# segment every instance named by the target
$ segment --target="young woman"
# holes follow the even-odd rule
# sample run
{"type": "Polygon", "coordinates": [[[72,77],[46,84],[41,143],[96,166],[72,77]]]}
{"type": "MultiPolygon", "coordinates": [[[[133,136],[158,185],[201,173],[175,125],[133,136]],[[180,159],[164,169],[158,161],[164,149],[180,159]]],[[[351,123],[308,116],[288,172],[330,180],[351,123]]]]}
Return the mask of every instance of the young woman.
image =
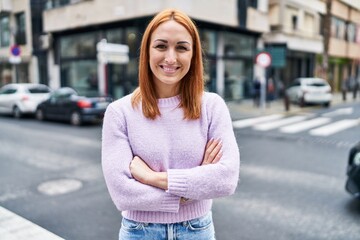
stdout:
{"type": "Polygon", "coordinates": [[[215,236],[211,213],[212,199],[233,194],[238,182],[240,158],[229,112],[223,99],[215,93],[204,92],[202,52],[198,31],[190,18],[179,10],[164,10],[155,16],[148,26],[144,34],[141,45],[139,68],[139,87],[133,93],[118,100],[109,105],[104,118],[102,138],[102,167],[107,186],[113,202],[122,213],[123,218],[118,239],[160,239],[213,240],[215,236]]]}

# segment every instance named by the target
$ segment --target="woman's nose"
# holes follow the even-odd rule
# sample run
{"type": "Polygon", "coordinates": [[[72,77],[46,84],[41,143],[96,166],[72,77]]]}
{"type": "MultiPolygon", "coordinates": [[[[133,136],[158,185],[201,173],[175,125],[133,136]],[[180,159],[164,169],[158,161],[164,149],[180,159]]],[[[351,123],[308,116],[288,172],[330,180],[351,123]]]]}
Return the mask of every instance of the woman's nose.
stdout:
{"type": "Polygon", "coordinates": [[[176,52],[174,50],[170,49],[169,49],[166,54],[165,58],[165,62],[168,64],[175,64],[177,60],[176,52]]]}

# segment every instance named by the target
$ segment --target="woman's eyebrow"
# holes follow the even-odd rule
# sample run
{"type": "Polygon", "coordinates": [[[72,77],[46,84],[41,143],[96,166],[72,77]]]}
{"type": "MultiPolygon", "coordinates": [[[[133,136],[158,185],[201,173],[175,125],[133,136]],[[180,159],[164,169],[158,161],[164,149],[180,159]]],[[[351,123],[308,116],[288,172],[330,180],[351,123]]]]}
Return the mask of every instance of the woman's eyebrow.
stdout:
{"type": "Polygon", "coordinates": [[[189,42],[185,41],[180,41],[176,43],[179,44],[187,44],[191,45],[189,42]]]}
{"type": "MultiPolygon", "coordinates": [[[[168,43],[168,41],[164,39],[157,39],[153,41],[155,42],[159,41],[164,43],[168,43]]],[[[191,45],[190,42],[186,41],[178,41],[177,44],[187,44],[191,45]]]]}
{"type": "Polygon", "coordinates": [[[168,43],[168,41],[163,39],[157,39],[153,41],[155,42],[159,41],[164,43],[168,43]]]}

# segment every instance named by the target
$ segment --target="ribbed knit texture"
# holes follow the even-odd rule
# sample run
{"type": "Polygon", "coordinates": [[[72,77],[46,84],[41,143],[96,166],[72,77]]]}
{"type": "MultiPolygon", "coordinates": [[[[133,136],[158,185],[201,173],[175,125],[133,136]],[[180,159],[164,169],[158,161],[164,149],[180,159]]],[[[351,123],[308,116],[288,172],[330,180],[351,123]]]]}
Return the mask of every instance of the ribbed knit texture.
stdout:
{"type": "Polygon", "coordinates": [[[184,221],[203,216],[211,209],[212,199],[229,195],[234,193],[238,182],[240,162],[240,156],[233,130],[230,116],[227,106],[221,97],[214,93],[204,93],[202,100],[201,117],[196,120],[184,120],[183,110],[179,106],[180,100],[179,96],[157,100],[161,115],[154,120],[145,118],[141,109],[141,105],[134,109],[131,104],[131,95],[126,96],[110,104],[106,111],[103,124],[102,141],[102,164],[105,180],[111,197],[115,205],[127,219],[143,222],[162,223],[171,223],[184,221]],[[168,173],[168,187],[167,191],[143,184],[133,179],[129,169],[129,165],[134,156],[140,156],[154,171],[163,171],[168,173]],[[201,166],[206,144],[211,138],[223,140],[223,155],[219,163],[201,166]],[[191,199],[184,204],[179,203],[181,197],[191,199]]]}

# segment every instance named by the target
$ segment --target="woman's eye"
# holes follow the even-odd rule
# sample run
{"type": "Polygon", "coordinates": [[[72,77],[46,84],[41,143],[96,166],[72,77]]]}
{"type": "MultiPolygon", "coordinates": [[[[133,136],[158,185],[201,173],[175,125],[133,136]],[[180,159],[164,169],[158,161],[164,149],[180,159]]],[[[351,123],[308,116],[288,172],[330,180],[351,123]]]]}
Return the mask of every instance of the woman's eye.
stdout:
{"type": "Polygon", "coordinates": [[[186,51],[189,49],[187,47],[183,46],[178,46],[177,49],[182,51],[186,51]]]}
{"type": "Polygon", "coordinates": [[[161,45],[156,45],[155,47],[156,49],[160,49],[161,50],[166,49],[166,45],[160,44],[161,45]]]}

